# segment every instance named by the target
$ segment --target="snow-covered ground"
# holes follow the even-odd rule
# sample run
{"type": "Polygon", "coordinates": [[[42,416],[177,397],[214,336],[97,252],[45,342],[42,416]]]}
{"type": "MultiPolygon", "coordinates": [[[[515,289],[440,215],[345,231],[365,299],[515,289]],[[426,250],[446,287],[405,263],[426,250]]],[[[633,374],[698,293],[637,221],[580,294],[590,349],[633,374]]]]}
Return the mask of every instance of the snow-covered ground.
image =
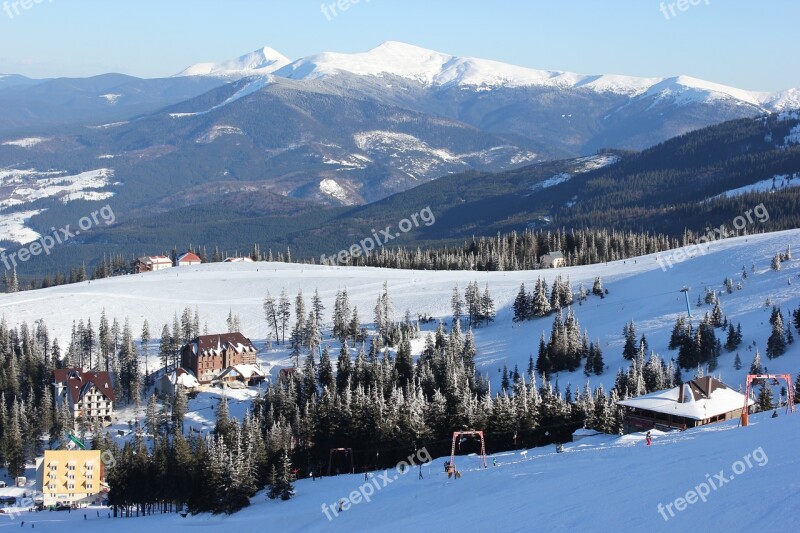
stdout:
{"type": "Polygon", "coordinates": [[[26,223],[33,217],[42,213],[45,210],[32,210],[28,211],[24,211],[7,214],[0,214],[0,238],[7,241],[16,242],[24,245],[40,238],[41,236],[38,232],[26,226],[26,223]]]}
{"type": "Polygon", "coordinates": [[[800,186],[800,173],[795,173],[791,175],[786,174],[782,175],[776,175],[771,178],[763,180],[738,188],[727,191],[711,199],[726,198],[731,198],[743,195],[752,192],[766,192],[777,191],[788,188],[800,186]]]}
{"type": "Polygon", "coordinates": [[[443,457],[422,467],[423,479],[419,479],[418,468],[374,472],[366,482],[362,474],[296,481],[296,496],[287,502],[266,500],[263,491],[254,497],[251,506],[232,516],[201,516],[159,515],[144,518],[108,519],[107,511],[93,508],[70,513],[62,512],[23,513],[14,518],[0,514],[0,527],[15,527],[22,519],[39,531],[135,531],[188,530],[258,532],[266,530],[295,531],[697,531],[792,530],[800,500],[797,483],[800,461],[795,445],[800,431],[800,413],[771,419],[768,413],[751,417],[750,427],[740,429],[735,421],[677,433],[655,434],[652,446],[646,446],[642,435],[587,437],[577,443],[566,444],[564,453],[557,454],[553,446],[528,450],[527,454],[507,452],[489,456],[489,469],[481,469],[476,456],[457,456],[456,463],[463,474],[460,480],[448,479],[442,468],[443,457]],[[345,498],[356,502],[340,513],[336,502],[345,498]],[[359,495],[368,494],[369,502],[359,495]]]}
{"type": "MultiPolygon", "coordinates": [[[[800,459],[796,451],[800,413],[784,417],[782,409],[777,420],[767,414],[753,416],[749,428],[737,428],[736,421],[672,434],[657,434],[651,447],[644,446],[641,435],[587,437],[557,455],[553,446],[491,456],[488,470],[479,469],[476,456],[458,458],[461,480],[447,480],[440,457],[422,468],[423,480],[413,468],[406,474],[374,472],[368,481],[375,488],[369,502],[362,501],[336,516],[329,506],[354,494],[366,482],[361,474],[296,482],[297,497],[288,502],[267,501],[262,492],[253,499],[253,505],[231,517],[166,515],[109,521],[106,511],[69,513],[23,513],[13,519],[0,514],[0,527],[15,527],[22,520],[44,530],[116,528],[120,530],[200,528],[212,530],[262,531],[266,524],[279,531],[402,531],[413,529],[428,531],[648,530],[703,529],[736,531],[755,526],[769,530],[790,525],[800,499],[796,480],[800,459]]],[[[778,273],[769,268],[770,259],[789,245],[797,251],[800,229],[715,242],[706,253],[662,269],[670,253],[619,262],[546,271],[493,273],[413,271],[258,263],[216,264],[154,272],[0,296],[0,313],[10,325],[43,319],[65,347],[73,319],[98,318],[104,307],[109,317],[130,318],[135,332],[147,317],[153,333],[185,307],[197,308],[211,331],[223,331],[229,310],[241,315],[242,330],[262,348],[259,360],[273,370],[289,364],[287,350],[269,345],[261,306],[267,290],[276,297],[284,287],[292,298],[301,287],[308,300],[317,287],[329,314],[336,291],[345,288],[366,322],[385,280],[399,318],[407,308],[448,321],[451,287],[475,280],[482,286],[487,283],[499,309],[495,324],[476,329],[478,371],[490,376],[496,391],[502,366],[526,368],[542,331],[549,332],[552,318],[513,324],[511,306],[521,281],[530,289],[537,276],[569,276],[575,290],[601,276],[610,293],[603,299],[593,297],[573,310],[592,339],[599,339],[609,368],[603,376],[590,378],[591,385],[612,386],[616,369],[627,365],[622,358],[621,326],[632,318],[653,349],[666,357],[676,355],[665,348],[675,318],[686,313],[681,287],[690,286],[694,321],[705,311],[693,303],[708,285],[722,291],[726,275],[738,283],[743,265],[748,273],[741,290],[720,294],[723,311],[743,328],[742,371],[733,369],[733,354],[723,354],[716,375],[734,387],[741,385],[756,344],[763,354],[769,330],[767,299],[783,308],[785,318],[800,305],[800,260],[786,261],[778,273]]],[[[243,390],[206,389],[190,402],[186,428],[206,432],[213,428],[214,413],[223,393],[227,396],[232,416],[242,417],[259,389],[243,390]]],[[[800,368],[800,344],[794,343],[781,358],[763,361],[770,371],[796,374],[800,368]]],[[[129,407],[118,410],[111,435],[126,429],[137,414],[129,407]]],[[[568,382],[580,387],[586,380],[581,372],[556,376],[562,391],[568,382]]],[[[155,356],[147,362],[151,371],[158,366],[155,356]]],[[[324,342],[337,349],[336,343],[327,336],[324,342]]]]}
{"type": "Polygon", "coordinates": [[[26,244],[38,239],[41,235],[25,225],[31,218],[42,213],[46,209],[30,210],[6,214],[6,208],[29,204],[43,199],[56,198],[65,204],[75,200],[98,201],[106,200],[114,196],[114,191],[100,191],[100,189],[119,184],[113,182],[114,170],[102,168],[72,175],[65,172],[53,171],[42,172],[31,169],[0,169],[0,239],[26,244]]]}
{"type": "MultiPolygon", "coordinates": [[[[600,276],[610,294],[603,299],[595,297],[572,309],[591,340],[599,340],[608,369],[603,376],[589,378],[593,387],[601,383],[608,389],[618,368],[628,366],[622,358],[622,325],[634,319],[638,334],[646,334],[651,349],[668,359],[677,355],[666,348],[675,318],[687,314],[681,287],[689,287],[695,324],[711,306],[695,307],[696,298],[709,286],[721,291],[721,308],[731,321],[742,324],[743,343],[738,352],[745,367],[738,371],[733,368],[734,353],[722,353],[715,375],[735,387],[741,384],[757,347],[769,371],[800,372],[800,343],[792,344],[784,356],[768,361],[764,354],[770,330],[767,300],[781,307],[786,321],[790,321],[790,311],[800,307],[800,259],[784,262],[780,272],[770,270],[771,258],[788,247],[800,254],[800,229],[713,242],[706,253],[678,263],[669,252],[660,255],[661,264],[654,255],[600,265],[522,272],[476,272],[412,271],[366,268],[314,266],[277,263],[219,263],[100,280],[0,296],[0,313],[10,325],[42,319],[64,348],[67,344],[73,321],[91,318],[97,324],[104,307],[109,318],[130,319],[133,331],[138,333],[147,318],[152,336],[158,337],[161,327],[186,307],[199,310],[202,325],[206,321],[210,332],[224,332],[229,311],[241,315],[242,332],[257,344],[260,362],[288,366],[288,350],[267,343],[268,331],[262,306],[267,290],[276,298],[284,287],[292,300],[301,288],[308,303],[317,288],[326,307],[327,332],[324,342],[337,354],[338,342],[330,338],[331,314],[337,290],[347,288],[352,305],[358,307],[362,322],[371,323],[375,302],[386,280],[398,320],[407,310],[449,321],[451,289],[457,284],[462,292],[468,283],[476,280],[482,288],[487,283],[498,310],[495,323],[475,329],[478,371],[490,377],[496,391],[503,365],[525,371],[530,355],[535,358],[541,332],[549,335],[553,317],[513,324],[511,306],[522,282],[531,291],[538,275],[545,277],[550,285],[557,274],[570,279],[575,292],[581,284],[590,289],[595,276],[600,276]],[[734,287],[741,279],[742,266],[748,270],[741,289],[727,295],[722,284],[726,276],[734,280],[734,287]]],[[[562,390],[570,382],[574,389],[587,381],[581,371],[556,375],[562,390]]],[[[413,344],[415,354],[422,350],[422,338],[413,344]]],[[[158,367],[157,357],[151,355],[150,369],[158,367]]],[[[157,346],[150,346],[150,354],[157,354],[157,346]]],[[[423,328],[430,330],[436,327],[430,323],[423,328]]],[[[724,332],[717,331],[724,344],[724,332]]]]}
{"type": "Polygon", "coordinates": [[[32,170],[26,170],[6,169],[0,170],[0,185],[4,189],[2,198],[0,198],[0,208],[21,205],[48,198],[57,198],[65,203],[78,199],[98,200],[98,194],[100,199],[106,199],[113,196],[113,192],[99,192],[95,190],[118,184],[112,182],[114,171],[106,168],[102,168],[67,176],[65,172],[40,172],[32,170]]]}
{"type": "Polygon", "coordinates": [[[49,139],[38,137],[30,137],[21,139],[6,141],[1,144],[7,146],[12,146],[22,148],[31,148],[41,143],[49,140],[49,139]]]}
{"type": "Polygon", "coordinates": [[[529,190],[536,191],[552,187],[568,181],[573,178],[575,174],[580,174],[603,168],[614,164],[618,162],[620,158],[614,154],[598,154],[598,155],[580,158],[575,161],[569,172],[562,172],[533,185],[529,190]]]}

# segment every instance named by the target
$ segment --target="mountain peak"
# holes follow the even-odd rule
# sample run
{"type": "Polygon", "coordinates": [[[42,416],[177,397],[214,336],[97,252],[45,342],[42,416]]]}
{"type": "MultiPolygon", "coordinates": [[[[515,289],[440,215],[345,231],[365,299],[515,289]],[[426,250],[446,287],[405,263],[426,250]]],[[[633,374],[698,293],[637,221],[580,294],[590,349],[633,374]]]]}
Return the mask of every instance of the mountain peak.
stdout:
{"type": "Polygon", "coordinates": [[[227,77],[240,77],[252,75],[269,74],[291,63],[291,60],[271,47],[265,47],[234,59],[217,63],[201,63],[192,65],[175,76],[204,76],[227,77]]]}

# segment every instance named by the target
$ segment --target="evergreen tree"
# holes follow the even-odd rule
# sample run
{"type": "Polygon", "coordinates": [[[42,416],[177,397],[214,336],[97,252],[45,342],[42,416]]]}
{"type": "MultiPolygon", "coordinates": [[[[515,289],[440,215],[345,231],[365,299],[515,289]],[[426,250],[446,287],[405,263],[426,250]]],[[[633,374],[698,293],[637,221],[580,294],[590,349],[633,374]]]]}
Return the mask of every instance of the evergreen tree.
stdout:
{"type": "Polygon", "coordinates": [[[284,452],[281,462],[280,471],[278,477],[279,490],[278,492],[280,499],[285,501],[290,499],[294,494],[294,487],[292,483],[293,478],[291,464],[288,454],[284,452]]]}
{"type": "Polygon", "coordinates": [[[411,351],[411,343],[406,339],[401,342],[398,349],[395,364],[398,376],[398,383],[400,387],[404,388],[411,384],[413,379],[413,359],[411,351]]]}
{"type": "Polygon", "coordinates": [[[525,289],[524,282],[521,286],[513,305],[514,314],[513,321],[518,322],[528,319],[531,314],[530,303],[530,299],[525,289]]]}
{"type": "Polygon", "coordinates": [[[461,297],[458,285],[453,288],[453,292],[451,298],[451,308],[452,312],[453,322],[460,322],[463,315],[464,302],[461,297]]]}
{"type": "Polygon", "coordinates": [[[337,361],[336,384],[337,391],[340,396],[345,394],[353,374],[353,367],[348,347],[346,343],[341,345],[340,354],[337,361]]]}
{"type": "Polygon", "coordinates": [[[215,435],[227,441],[230,439],[233,428],[233,422],[230,417],[227,396],[223,395],[215,411],[216,418],[214,432],[215,435]]]}
{"type": "Polygon", "coordinates": [[[737,351],[734,362],[734,366],[735,370],[740,370],[742,367],[742,362],[739,354],[737,351]]]}
{"type": "Polygon", "coordinates": [[[757,349],[752,361],[749,373],[755,375],[759,374],[763,374],[763,367],[761,362],[761,358],[760,354],[757,349]]]}
{"type": "Polygon", "coordinates": [[[783,317],[779,309],[774,308],[770,320],[772,327],[772,331],[768,339],[766,353],[768,358],[771,359],[778,357],[786,352],[786,341],[783,322],[783,317]]]}
{"type": "Polygon", "coordinates": [[[147,319],[145,319],[143,323],[142,329],[140,337],[141,347],[141,354],[144,359],[145,363],[145,384],[149,386],[149,370],[148,366],[149,352],[149,345],[151,341],[149,326],[147,319]]]}
{"type": "Polygon", "coordinates": [[[6,279],[6,293],[15,293],[19,291],[19,284],[16,269],[14,266],[11,277],[6,279]]]}
{"type": "Polygon", "coordinates": [[[479,320],[487,323],[494,321],[496,313],[494,302],[490,295],[488,285],[487,283],[480,300],[480,313],[479,320]]]}
{"type": "Polygon", "coordinates": [[[685,339],[686,325],[685,319],[682,317],[678,317],[674,326],[672,330],[668,347],[669,350],[673,350],[679,348],[683,344],[685,339]]]}
{"type": "Polygon", "coordinates": [[[270,294],[268,290],[263,303],[263,310],[267,324],[268,330],[274,331],[274,335],[276,342],[280,342],[279,329],[279,325],[280,321],[278,309],[275,301],[270,294]]]}
{"type": "Polygon", "coordinates": [[[174,424],[180,429],[181,433],[183,432],[185,415],[188,407],[188,398],[183,386],[176,383],[175,388],[175,394],[173,400],[172,419],[174,424]]]}
{"type": "Polygon", "coordinates": [[[536,362],[536,369],[539,374],[548,375],[551,371],[551,364],[548,352],[548,348],[545,339],[545,334],[542,332],[539,345],[537,361],[536,362]]]}
{"type": "Polygon", "coordinates": [[[7,424],[8,428],[4,432],[3,438],[5,451],[5,457],[7,465],[7,470],[9,477],[13,478],[24,475],[25,471],[26,456],[25,449],[20,421],[22,416],[19,401],[13,401],[7,424]]]}
{"type": "Polygon", "coordinates": [[[291,305],[285,289],[282,289],[278,303],[278,314],[281,333],[281,343],[285,344],[286,331],[291,317],[291,305]]]}
{"type": "Polygon", "coordinates": [[[155,394],[153,394],[148,398],[148,402],[146,406],[144,419],[145,431],[150,435],[155,435],[159,426],[158,421],[157,399],[155,394]]]}
{"type": "Polygon", "coordinates": [[[738,329],[735,329],[731,321],[728,325],[727,338],[726,336],[725,349],[729,352],[736,350],[740,346],[741,342],[740,332],[741,330],[739,325],[738,329]]]}
{"type": "Polygon", "coordinates": [[[631,319],[630,323],[625,325],[623,329],[623,336],[625,340],[623,351],[623,358],[627,360],[633,360],[638,353],[636,331],[634,322],[631,319]]]}
{"type": "Polygon", "coordinates": [[[594,281],[592,290],[592,294],[596,296],[601,296],[599,297],[604,298],[604,290],[602,285],[602,281],[600,277],[596,277],[594,281]]]}
{"type": "Polygon", "coordinates": [[[762,383],[756,402],[757,407],[759,412],[767,411],[771,410],[775,408],[774,397],[770,385],[767,383],[762,383]]]}
{"type": "Polygon", "coordinates": [[[328,388],[328,391],[333,391],[335,382],[334,383],[333,367],[327,347],[325,347],[322,352],[319,369],[319,385],[324,388],[328,388]]]}
{"type": "Polygon", "coordinates": [[[773,258],[771,264],[771,269],[776,272],[781,270],[781,261],[780,254],[776,254],[773,258]]]}
{"type": "Polygon", "coordinates": [[[546,293],[547,291],[547,286],[545,281],[538,277],[535,288],[532,305],[532,312],[535,317],[542,317],[548,315],[551,311],[550,303],[546,293]]]}

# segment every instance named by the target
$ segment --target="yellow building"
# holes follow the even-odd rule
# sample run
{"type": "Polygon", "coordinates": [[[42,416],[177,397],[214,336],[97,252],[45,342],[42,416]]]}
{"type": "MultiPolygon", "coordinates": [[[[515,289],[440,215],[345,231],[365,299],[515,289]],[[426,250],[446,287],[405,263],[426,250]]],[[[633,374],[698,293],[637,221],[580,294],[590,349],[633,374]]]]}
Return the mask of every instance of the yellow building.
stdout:
{"type": "Polygon", "coordinates": [[[101,483],[104,479],[104,471],[101,459],[101,450],[48,450],[44,452],[44,458],[37,459],[37,481],[43,495],[44,505],[49,506],[59,503],[66,504],[88,504],[99,503],[103,498],[101,491],[101,483]]]}

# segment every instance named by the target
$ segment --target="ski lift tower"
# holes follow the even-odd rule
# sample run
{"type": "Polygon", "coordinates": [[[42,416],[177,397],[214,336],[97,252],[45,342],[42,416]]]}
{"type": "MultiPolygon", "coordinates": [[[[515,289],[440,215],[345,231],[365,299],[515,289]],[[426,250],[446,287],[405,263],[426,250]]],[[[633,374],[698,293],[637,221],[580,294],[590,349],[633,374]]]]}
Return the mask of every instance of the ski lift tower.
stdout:
{"type": "Polygon", "coordinates": [[[692,317],[690,308],[690,304],[688,294],[690,290],[688,286],[684,286],[683,288],[680,292],[684,293],[686,302],[686,306],[689,319],[693,318],[692,317]]]}
{"type": "Polygon", "coordinates": [[[772,386],[780,385],[780,380],[786,381],[787,391],[787,397],[786,414],[795,412],[794,401],[794,391],[792,387],[791,374],[748,374],[746,380],[745,401],[741,417],[741,426],[748,426],[749,418],[749,404],[752,388],[753,381],[764,381],[763,386],[767,386],[767,381],[770,381],[772,386]]]}
{"type": "Polygon", "coordinates": [[[453,435],[451,451],[451,458],[448,467],[448,471],[452,470],[455,473],[455,458],[456,444],[459,439],[466,437],[472,437],[479,438],[481,443],[481,449],[479,457],[479,463],[484,468],[488,468],[487,458],[485,448],[484,432],[471,430],[472,431],[455,431],[453,435]]]}

